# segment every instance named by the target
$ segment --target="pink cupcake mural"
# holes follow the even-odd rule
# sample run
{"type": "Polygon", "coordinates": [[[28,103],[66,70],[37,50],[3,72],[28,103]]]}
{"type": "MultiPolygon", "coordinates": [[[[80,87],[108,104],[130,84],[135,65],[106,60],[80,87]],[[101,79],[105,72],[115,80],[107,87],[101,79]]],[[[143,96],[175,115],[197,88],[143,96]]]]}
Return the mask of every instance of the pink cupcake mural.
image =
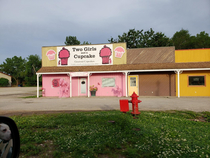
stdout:
{"type": "Polygon", "coordinates": [[[100,51],[100,57],[102,57],[102,64],[109,64],[110,62],[110,57],[112,54],[112,52],[110,48],[105,45],[104,46],[100,51]]]}
{"type": "Polygon", "coordinates": [[[64,46],[60,52],[59,51],[58,57],[62,60],[58,62],[60,63],[58,64],[64,65],[68,65],[68,58],[70,57],[70,53],[68,49],[65,49],[64,46]]]}
{"type": "Polygon", "coordinates": [[[117,47],[114,49],[115,53],[115,57],[119,58],[123,58],[122,57],[125,52],[124,48],[120,46],[118,47],[117,47]]]}
{"type": "Polygon", "coordinates": [[[53,50],[49,50],[46,54],[49,60],[55,60],[55,56],[56,52],[53,50]]]}

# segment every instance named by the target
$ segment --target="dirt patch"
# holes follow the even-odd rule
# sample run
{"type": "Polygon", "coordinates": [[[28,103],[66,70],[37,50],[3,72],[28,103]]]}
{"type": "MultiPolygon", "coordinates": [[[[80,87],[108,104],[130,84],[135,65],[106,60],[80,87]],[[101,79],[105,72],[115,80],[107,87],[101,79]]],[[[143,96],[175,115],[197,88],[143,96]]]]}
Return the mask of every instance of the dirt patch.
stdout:
{"type": "Polygon", "coordinates": [[[190,119],[191,121],[200,122],[207,122],[207,118],[206,118],[202,116],[196,119],[190,119]]]}

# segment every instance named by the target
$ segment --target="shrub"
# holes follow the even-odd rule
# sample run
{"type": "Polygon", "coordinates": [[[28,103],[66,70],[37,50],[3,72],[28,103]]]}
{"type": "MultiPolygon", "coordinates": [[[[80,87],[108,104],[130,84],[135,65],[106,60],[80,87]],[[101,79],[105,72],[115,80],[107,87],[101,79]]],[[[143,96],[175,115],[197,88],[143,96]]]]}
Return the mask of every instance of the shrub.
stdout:
{"type": "Polygon", "coordinates": [[[9,80],[4,78],[0,78],[0,87],[5,87],[9,85],[9,80]]]}

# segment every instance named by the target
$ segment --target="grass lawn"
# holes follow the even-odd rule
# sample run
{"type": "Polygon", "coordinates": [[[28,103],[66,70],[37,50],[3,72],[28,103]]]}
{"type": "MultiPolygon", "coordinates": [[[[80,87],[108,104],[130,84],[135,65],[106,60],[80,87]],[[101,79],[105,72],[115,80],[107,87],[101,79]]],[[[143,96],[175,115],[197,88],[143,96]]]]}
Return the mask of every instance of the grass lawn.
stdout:
{"type": "Polygon", "coordinates": [[[91,158],[96,157],[103,158],[114,157],[118,158],[153,157],[185,157],[189,158],[196,157],[210,157],[210,112],[198,113],[187,111],[148,112],[141,112],[137,119],[133,119],[133,117],[130,113],[124,114],[119,111],[98,111],[96,112],[87,112],[71,113],[53,114],[22,116],[14,116],[12,117],[18,125],[21,141],[21,150],[20,157],[71,157],[76,158],[89,157],[91,158]]]}

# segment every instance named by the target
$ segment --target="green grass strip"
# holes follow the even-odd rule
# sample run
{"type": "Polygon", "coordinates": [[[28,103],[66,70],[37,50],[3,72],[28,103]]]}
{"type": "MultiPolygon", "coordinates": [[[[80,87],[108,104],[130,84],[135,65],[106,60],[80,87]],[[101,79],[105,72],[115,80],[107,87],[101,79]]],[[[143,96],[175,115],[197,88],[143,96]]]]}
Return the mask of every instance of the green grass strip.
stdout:
{"type": "Polygon", "coordinates": [[[43,157],[71,157],[75,158],[88,157],[114,157],[138,158],[163,157],[180,157],[184,158],[195,157],[210,157],[210,122],[200,122],[201,118],[206,121],[210,118],[210,112],[198,113],[187,111],[148,112],[141,112],[137,119],[133,119],[133,117],[130,113],[124,114],[119,111],[98,111],[96,112],[86,112],[53,114],[22,116],[15,116],[11,117],[15,120],[19,129],[21,141],[21,152],[20,157],[30,157],[34,156],[43,157]]]}

